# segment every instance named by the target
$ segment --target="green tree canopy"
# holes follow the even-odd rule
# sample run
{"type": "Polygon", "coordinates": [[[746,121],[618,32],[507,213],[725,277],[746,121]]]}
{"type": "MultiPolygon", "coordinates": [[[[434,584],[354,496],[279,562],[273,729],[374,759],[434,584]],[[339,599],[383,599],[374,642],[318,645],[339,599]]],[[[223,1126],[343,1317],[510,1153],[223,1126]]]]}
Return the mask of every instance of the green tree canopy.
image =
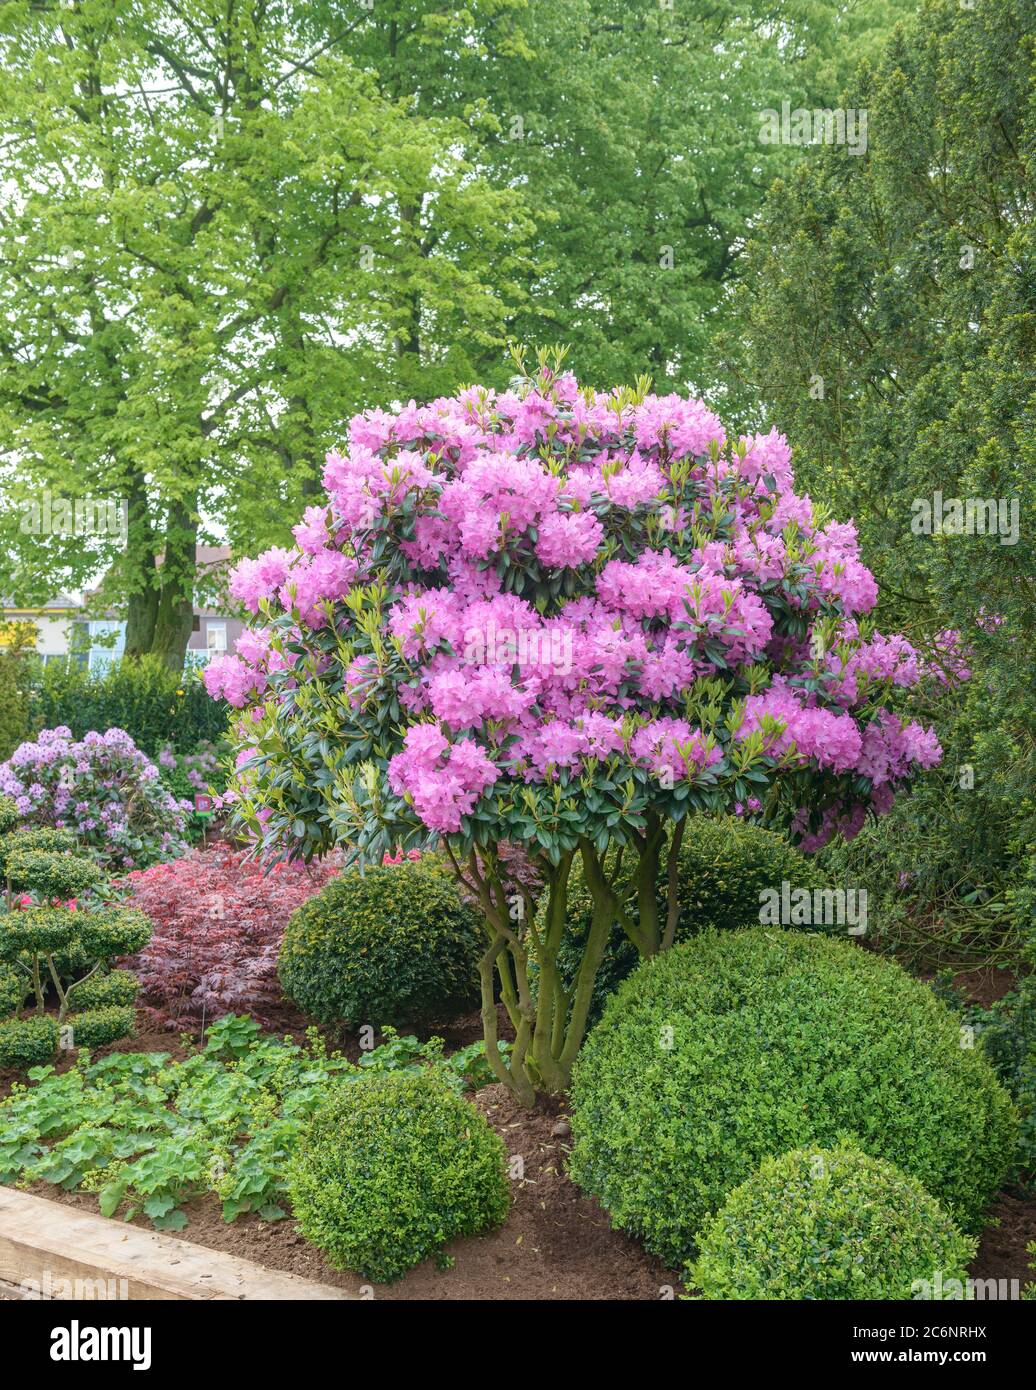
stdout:
{"type": "Polygon", "coordinates": [[[20,592],[43,595],[58,573],[70,585],[109,565],[104,597],[128,598],[128,652],[158,651],[178,665],[190,630],[195,549],[205,517],[219,517],[232,539],[283,536],[284,519],[318,484],[323,455],[352,408],[379,400],[438,393],[503,338],[503,323],[521,298],[516,273],[528,225],[519,193],[492,187],[465,159],[466,127],[449,115],[420,113],[409,98],[392,99],[342,51],[341,40],[358,24],[331,5],[299,6],[262,0],[76,0],[70,5],[14,2],[0,12],[0,135],[7,183],[0,211],[0,452],[11,489],[3,540],[15,546],[20,592]],[[128,511],[128,545],[115,534],[23,536],[19,504],[47,491],[67,497],[125,500],[128,511]]]}

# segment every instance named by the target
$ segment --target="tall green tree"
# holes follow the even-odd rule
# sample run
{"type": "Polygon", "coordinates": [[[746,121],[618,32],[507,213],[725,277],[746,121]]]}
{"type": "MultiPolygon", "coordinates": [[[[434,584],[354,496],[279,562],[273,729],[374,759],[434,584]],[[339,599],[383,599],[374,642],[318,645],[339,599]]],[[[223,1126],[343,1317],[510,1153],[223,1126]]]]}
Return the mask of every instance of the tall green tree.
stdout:
{"type": "MultiPolygon", "coordinates": [[[[745,326],[741,371],[749,389],[794,444],[799,485],[856,521],[883,591],[881,621],[929,634],[951,627],[962,633],[973,678],[940,712],[940,735],[947,751],[942,772],[874,843],[870,868],[891,880],[890,896],[902,895],[896,879],[919,885],[913,912],[957,950],[973,945],[987,956],[1003,952],[1003,906],[1025,874],[1036,884],[1036,811],[1030,794],[1036,767],[1036,709],[1030,676],[1036,655],[1036,440],[1036,233],[1033,192],[1036,163],[1036,30],[1031,0],[983,0],[967,10],[956,0],[926,0],[916,23],[898,32],[860,84],[869,113],[870,144],[865,158],[819,150],[772,190],[750,241],[739,299],[745,326]],[[959,534],[952,500],[1003,507],[990,527],[985,507],[959,534]],[[938,507],[943,530],[926,529],[926,514],[938,507]]],[[[1026,897],[1027,931],[1036,915],[1036,890],[1026,897]]]]}
{"type": "Polygon", "coordinates": [[[0,586],[35,598],[106,569],[101,602],[126,605],[129,652],[156,651],[177,665],[189,626],[196,540],[223,536],[247,551],[285,538],[286,520],[317,487],[321,460],[355,407],[447,392],[472,379],[503,380],[502,340],[571,341],[571,363],[584,379],[606,385],[651,371],[658,388],[730,386],[720,342],[741,246],[770,181],[803,151],[760,143],[760,113],[782,104],[836,104],[852,64],[914,0],[658,0],[470,0],[465,6],[436,0],[69,0],[9,0],[0,10],[0,137],[7,179],[0,205],[0,471],[11,501],[0,521],[0,586]],[[53,495],[125,500],[129,544],[111,536],[22,535],[17,503],[53,495]]]}
{"type": "Polygon", "coordinates": [[[782,106],[829,107],[841,102],[860,58],[874,51],[897,17],[913,12],[916,0],[741,0],[555,0],[550,5],[505,0],[461,10],[429,0],[378,0],[351,42],[388,95],[411,94],[424,111],[476,111],[469,156],[497,182],[528,190],[539,213],[527,299],[512,321],[513,335],[526,342],[567,341],[576,375],[605,387],[650,371],[658,388],[710,387],[727,382],[726,368],[713,342],[726,315],[740,248],[771,181],[803,154],[796,146],[760,142],[760,114],[782,106]]]}
{"type": "Polygon", "coordinates": [[[522,243],[530,228],[520,192],[493,188],[463,154],[471,141],[462,119],[420,111],[407,93],[393,98],[343,50],[367,11],[269,0],[13,0],[0,10],[0,135],[5,179],[0,207],[0,458],[8,499],[0,524],[0,549],[9,553],[0,587],[41,598],[57,579],[70,586],[105,567],[102,600],[126,603],[128,654],[154,652],[178,666],[190,631],[196,545],[213,519],[235,540],[283,538],[285,516],[318,490],[322,457],[355,407],[413,395],[427,398],[474,374],[474,363],[503,346],[505,322],[521,300],[522,243]],[[127,528],[69,535],[36,521],[27,534],[22,503],[44,508],[49,495],[124,503],[127,528]]]}

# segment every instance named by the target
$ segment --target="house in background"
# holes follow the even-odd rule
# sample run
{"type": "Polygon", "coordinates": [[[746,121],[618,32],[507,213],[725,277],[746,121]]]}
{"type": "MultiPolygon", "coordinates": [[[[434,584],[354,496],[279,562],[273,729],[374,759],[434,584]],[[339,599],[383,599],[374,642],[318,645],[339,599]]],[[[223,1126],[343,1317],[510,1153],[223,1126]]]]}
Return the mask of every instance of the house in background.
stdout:
{"type": "MultiPolygon", "coordinates": [[[[3,601],[3,621],[33,622],[37,630],[36,651],[44,661],[69,660],[98,672],[123,655],[125,643],[126,622],[113,613],[102,617],[87,617],[82,606],[61,593],[47,603],[36,607],[19,607],[7,600],[3,601]]],[[[214,657],[233,650],[234,644],[247,626],[243,620],[216,607],[199,606],[202,595],[213,597],[220,587],[219,578],[230,556],[229,547],[198,546],[196,554],[199,573],[199,590],[196,595],[192,631],[189,635],[185,666],[205,664],[214,657]]]]}
{"type": "Polygon", "coordinates": [[[199,545],[196,549],[196,561],[198,576],[192,632],[188,642],[186,659],[188,664],[206,663],[214,657],[233,651],[235,643],[245,630],[247,624],[239,617],[228,615],[218,607],[198,606],[206,593],[212,596],[224,590],[228,564],[231,553],[229,546],[209,546],[199,545]]]}
{"type": "Polygon", "coordinates": [[[54,660],[66,660],[72,647],[73,629],[80,616],[80,607],[72,598],[60,593],[44,604],[35,606],[19,606],[6,597],[2,601],[2,623],[32,624],[36,630],[35,651],[44,663],[54,660]]]}

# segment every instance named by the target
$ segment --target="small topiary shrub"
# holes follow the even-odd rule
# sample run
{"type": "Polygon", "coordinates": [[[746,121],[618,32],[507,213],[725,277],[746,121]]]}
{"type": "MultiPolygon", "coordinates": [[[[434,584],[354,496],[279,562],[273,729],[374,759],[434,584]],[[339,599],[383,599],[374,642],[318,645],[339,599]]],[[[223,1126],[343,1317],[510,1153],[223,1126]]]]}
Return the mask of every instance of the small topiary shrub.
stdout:
{"type": "Polygon", "coordinates": [[[504,1144],[474,1108],[433,1072],[378,1074],[334,1087],[302,1136],[288,1171],[288,1188],[299,1229],[336,1267],[354,1269],[368,1279],[393,1281],[457,1236],[476,1234],[500,1225],[510,1203],[504,1144]]]}
{"type": "Polygon", "coordinates": [[[40,849],[17,848],[7,856],[6,871],[10,880],[16,884],[30,886],[43,898],[73,899],[99,886],[104,880],[105,876],[99,867],[87,857],[70,852],[55,853],[40,849]]]}
{"type": "Polygon", "coordinates": [[[889,1163],[869,1157],[851,1143],[826,1150],[803,1148],[765,1161],[747,1181],[730,1193],[717,1214],[705,1223],[697,1259],[687,1266],[692,1289],[707,1300],[905,1300],[918,1297],[918,1280],[934,1284],[937,1270],[946,1288],[949,1280],[959,1280],[962,1291],[976,1243],[964,1236],[921,1185],[889,1163]]]}
{"type": "Polygon", "coordinates": [[[109,1005],[86,1010],[69,1015],[65,1021],[72,1029],[71,1043],[73,1047],[94,1049],[128,1036],[132,1033],[135,1023],[135,1009],[130,1006],[109,1005]]]}
{"type": "MultiPolygon", "coordinates": [[[[0,836],[0,875],[6,877],[8,862],[12,855],[24,851],[62,853],[75,850],[78,844],[75,833],[69,830],[44,827],[26,827],[0,836]]],[[[3,823],[0,818],[0,829],[3,823]]]]}
{"type": "Polygon", "coordinates": [[[29,993],[30,983],[25,974],[5,962],[0,961],[0,1018],[4,1018],[18,1011],[29,993]]]}
{"type": "MultiPolygon", "coordinates": [[[[780,888],[786,880],[792,889],[827,886],[816,865],[780,835],[734,817],[697,816],[687,822],[678,859],[677,890],[680,912],[676,941],[683,940],[705,928],[734,929],[758,923],[763,890],[780,888]]],[[[557,956],[565,986],[571,989],[583,955],[592,917],[593,900],[583,875],[581,860],[576,858],[569,878],[566,932],[557,956]]],[[[595,982],[590,1013],[591,1022],[599,1018],[608,997],[639,963],[639,953],[620,924],[614,924],[595,982]]],[[[659,883],[658,912],[665,919],[666,884],[664,869],[659,883]]]]}
{"type": "Polygon", "coordinates": [[[354,871],[335,878],[293,913],[285,932],[279,960],[279,975],[284,990],[301,1008],[322,1022],[387,1023],[429,1021],[449,1017],[472,1003],[477,994],[477,962],[482,948],[477,917],[459,901],[456,887],[441,868],[427,858],[418,863],[371,867],[362,874],[354,871]]]}
{"type": "Polygon", "coordinates": [[[34,1015],[25,1018],[8,1020],[0,1023],[0,1066],[24,1068],[48,1063],[53,1059],[58,1045],[59,1029],[56,1020],[51,1015],[34,1015]]]}
{"type": "Polygon", "coordinates": [[[133,1004],[141,987],[140,981],[131,971],[118,969],[106,974],[93,975],[76,984],[72,992],[75,1007],[78,1013],[71,1021],[77,1025],[83,1011],[102,1009],[133,1004]]]}
{"type": "Polygon", "coordinates": [[[801,931],[759,927],[735,932],[708,932],[644,963],[616,992],[582,1051],[574,1073],[572,1177],[602,1202],[615,1224],[641,1236],[648,1248],[674,1264],[689,1257],[704,1222],[764,1158],[807,1145],[824,1147],[851,1133],[866,1152],[894,1163],[919,1181],[965,1229],[974,1229],[1009,1167],[1018,1133],[1017,1114],[982,1052],[962,1046],[959,1019],[898,966],[847,941],[801,931]]]}

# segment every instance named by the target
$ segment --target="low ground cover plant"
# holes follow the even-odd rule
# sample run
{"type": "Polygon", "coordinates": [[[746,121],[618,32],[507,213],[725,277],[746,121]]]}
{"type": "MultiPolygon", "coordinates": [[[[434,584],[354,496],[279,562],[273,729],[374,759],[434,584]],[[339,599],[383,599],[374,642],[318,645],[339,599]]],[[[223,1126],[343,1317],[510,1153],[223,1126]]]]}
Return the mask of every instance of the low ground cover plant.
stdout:
{"type": "Polygon", "coordinates": [[[0,1182],[26,1184],[41,1180],[72,1190],[96,1191],[102,1214],[130,1217],[142,1212],[159,1229],[181,1230],[188,1222],[184,1204],[206,1192],[218,1195],[227,1222],[247,1211],[273,1221],[285,1215],[286,1169],[304,1126],[334,1085],[349,1083],[366,1076],[431,1070],[457,1093],[490,1080],[481,1043],[445,1059],[438,1039],[426,1044],[393,1035],[354,1064],[337,1052],[329,1052],[314,1028],[303,1045],[263,1034],[254,1019],[229,1014],[207,1029],[204,1044],[179,1061],[166,1053],[115,1052],[94,1061],[85,1053],[63,1074],[47,1064],[29,1071],[30,1086],[17,1085],[0,1105],[0,1182]]]}
{"type": "Polygon", "coordinates": [[[152,938],[132,964],[142,983],[142,1003],[157,1021],[174,1027],[179,1020],[214,1019],[227,1012],[248,1012],[263,1020],[282,999],[276,961],[290,914],[332,879],[338,870],[333,858],[311,866],[279,864],[264,866],[242,851],[217,842],[203,851],[193,850],[173,861],[130,873],[121,881],[129,902],[146,913],[152,922],[152,938]]]}
{"type": "Polygon", "coordinates": [[[286,993],[305,1011],[324,1023],[372,1024],[447,1020],[478,999],[478,963],[482,951],[479,918],[460,901],[455,880],[437,857],[425,855],[418,863],[406,861],[343,872],[294,913],[285,932],[278,973],[286,993]]]}
{"type": "Polygon", "coordinates": [[[601,1201],[614,1223],[640,1236],[648,1248],[673,1264],[690,1257],[705,1221],[763,1159],[811,1144],[822,1148],[850,1135],[872,1156],[889,1160],[917,1180],[968,1233],[976,1230],[1010,1166],[1018,1136],[1018,1115],[981,1049],[962,1046],[961,1023],[926,987],[895,964],[842,939],[790,929],[757,928],[703,934],[644,964],[617,989],[583,1049],[574,1076],[570,1173],[578,1184],[601,1201]]]}
{"type": "Polygon", "coordinates": [[[183,852],[186,809],[163,785],[156,766],[121,728],[111,727],[105,733],[87,732],[81,741],[75,741],[67,725],[41,731],[36,741],[21,744],[0,767],[0,793],[12,797],[22,824],[72,830],[80,843],[88,847],[114,869],[140,867],[183,852]]]}
{"type": "Polygon", "coordinates": [[[335,1087],[313,1115],[289,1165],[288,1188],[299,1228],[337,1267],[350,1268],[375,1281],[393,1281],[457,1236],[476,1234],[500,1225],[509,1210],[509,1190],[504,1143],[474,1107],[432,1070],[417,1074],[393,1074],[363,1079],[356,1085],[335,1087]]]}
{"type": "Polygon", "coordinates": [[[911,1300],[938,1281],[939,1288],[963,1291],[977,1242],[963,1235],[921,1184],[886,1162],[870,1157],[848,1142],[829,1149],[809,1147],[764,1160],[757,1171],[731,1193],[703,1229],[698,1256],[688,1267],[691,1288],[708,1300],[911,1300]]]}

